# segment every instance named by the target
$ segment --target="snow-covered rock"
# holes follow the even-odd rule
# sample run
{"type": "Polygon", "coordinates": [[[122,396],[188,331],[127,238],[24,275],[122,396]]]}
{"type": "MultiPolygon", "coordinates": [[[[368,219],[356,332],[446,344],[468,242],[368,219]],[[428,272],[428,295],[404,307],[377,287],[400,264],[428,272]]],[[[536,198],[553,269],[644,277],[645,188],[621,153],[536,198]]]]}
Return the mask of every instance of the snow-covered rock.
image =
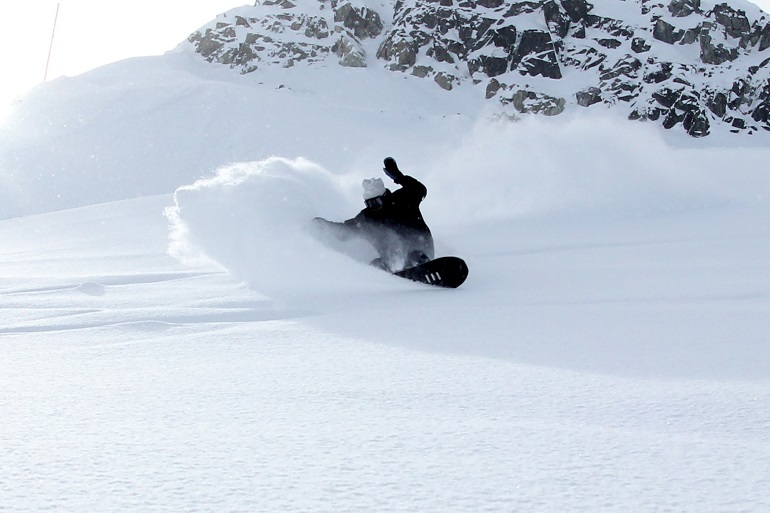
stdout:
{"type": "Polygon", "coordinates": [[[718,128],[748,134],[770,129],[770,22],[767,15],[749,2],[714,3],[697,0],[672,0],[668,3],[648,0],[546,0],[511,2],[500,0],[393,0],[374,5],[333,0],[268,0],[258,5],[229,12],[192,34],[188,40],[206,60],[227,65],[245,74],[267,66],[290,67],[300,63],[362,67],[368,64],[432,80],[446,91],[464,83],[481,84],[485,97],[497,102],[502,113],[515,116],[525,113],[559,114],[570,108],[605,106],[621,111],[628,119],[653,121],[668,129],[680,127],[693,137],[707,136],[718,128]]]}

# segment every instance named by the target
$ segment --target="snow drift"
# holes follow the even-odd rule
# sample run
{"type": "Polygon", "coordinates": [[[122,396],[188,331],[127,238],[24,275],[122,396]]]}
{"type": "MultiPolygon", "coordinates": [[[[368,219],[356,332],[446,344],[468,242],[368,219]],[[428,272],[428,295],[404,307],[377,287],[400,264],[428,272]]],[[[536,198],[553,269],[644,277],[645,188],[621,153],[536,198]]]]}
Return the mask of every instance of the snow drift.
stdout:
{"type": "Polygon", "coordinates": [[[493,220],[514,220],[523,218],[586,215],[605,215],[631,217],[690,210],[734,202],[751,202],[763,199],[768,190],[757,167],[770,158],[770,148],[676,148],[666,143],[658,129],[651,125],[632,125],[611,116],[591,114],[560,119],[529,117],[517,123],[478,122],[449,152],[436,155],[425,176],[431,201],[426,201],[424,209],[431,221],[451,224],[480,224],[493,220]]]}
{"type": "MultiPolygon", "coordinates": [[[[421,207],[436,239],[437,256],[478,251],[453,234],[462,227],[486,232],[491,223],[503,222],[515,226],[529,219],[583,220],[643,218],[733,206],[763,205],[768,185],[756,163],[770,158],[770,148],[691,149],[670,147],[652,125],[630,125],[609,116],[574,116],[567,122],[532,117],[515,124],[480,122],[453,148],[431,153],[432,159],[397,158],[402,169],[427,184],[428,196],[421,207]]],[[[364,177],[381,176],[381,157],[351,171],[332,172],[306,158],[270,157],[264,160],[224,165],[212,172],[212,176],[176,189],[175,206],[166,212],[171,222],[171,253],[182,259],[210,258],[264,294],[280,297],[312,294],[333,289],[351,291],[382,285],[382,277],[320,243],[308,233],[309,221],[318,216],[333,220],[346,220],[362,208],[359,184],[364,177]]],[[[405,144],[405,154],[413,155],[418,148],[405,144]]],[[[364,254],[363,248],[345,248],[348,253],[364,254]]]]}
{"type": "Polygon", "coordinates": [[[214,176],[177,189],[174,195],[175,206],[166,210],[171,226],[170,253],[184,260],[212,259],[260,292],[279,298],[307,296],[323,293],[370,289],[384,273],[359,264],[345,255],[329,249],[311,234],[311,221],[316,215],[341,220],[360,209],[345,196],[345,180],[306,160],[272,157],[263,161],[228,165],[219,168],[214,176]]]}

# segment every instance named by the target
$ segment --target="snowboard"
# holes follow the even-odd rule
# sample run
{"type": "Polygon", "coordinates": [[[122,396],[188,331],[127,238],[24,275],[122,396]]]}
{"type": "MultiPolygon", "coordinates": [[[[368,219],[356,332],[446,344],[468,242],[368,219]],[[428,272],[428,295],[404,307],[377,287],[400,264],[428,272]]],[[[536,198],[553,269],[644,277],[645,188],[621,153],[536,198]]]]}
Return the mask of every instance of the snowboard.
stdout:
{"type": "Polygon", "coordinates": [[[460,258],[451,256],[437,258],[433,260],[399,271],[392,273],[397,276],[405,278],[410,280],[435,286],[449,288],[457,288],[464,282],[468,274],[468,268],[465,262],[460,258]]]}

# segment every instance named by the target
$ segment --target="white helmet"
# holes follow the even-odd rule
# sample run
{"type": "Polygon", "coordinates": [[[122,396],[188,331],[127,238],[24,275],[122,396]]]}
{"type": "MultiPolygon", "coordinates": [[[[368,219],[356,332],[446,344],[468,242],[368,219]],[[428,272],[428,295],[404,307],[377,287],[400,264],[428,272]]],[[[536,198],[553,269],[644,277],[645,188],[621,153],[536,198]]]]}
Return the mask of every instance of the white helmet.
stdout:
{"type": "Polygon", "coordinates": [[[363,199],[367,200],[381,196],[386,193],[386,189],[383,182],[381,178],[372,178],[370,179],[364,179],[362,183],[363,189],[363,199]]]}

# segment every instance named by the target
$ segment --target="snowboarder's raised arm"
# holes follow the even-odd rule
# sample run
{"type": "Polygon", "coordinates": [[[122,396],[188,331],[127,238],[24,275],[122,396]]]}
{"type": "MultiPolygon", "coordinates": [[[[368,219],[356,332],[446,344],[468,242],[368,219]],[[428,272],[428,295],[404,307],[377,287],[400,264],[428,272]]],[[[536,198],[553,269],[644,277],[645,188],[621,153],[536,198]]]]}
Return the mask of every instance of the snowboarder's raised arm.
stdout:
{"type": "Polygon", "coordinates": [[[402,189],[403,190],[409,191],[410,195],[417,198],[421,201],[426,197],[427,193],[427,189],[425,185],[416,179],[411,176],[407,175],[403,175],[400,182],[398,182],[402,189]]]}
{"type": "Polygon", "coordinates": [[[408,175],[404,175],[402,171],[398,167],[396,161],[390,157],[384,158],[384,171],[394,182],[402,187],[402,190],[406,191],[420,201],[426,197],[427,193],[427,188],[419,181],[413,177],[408,175]]]}

